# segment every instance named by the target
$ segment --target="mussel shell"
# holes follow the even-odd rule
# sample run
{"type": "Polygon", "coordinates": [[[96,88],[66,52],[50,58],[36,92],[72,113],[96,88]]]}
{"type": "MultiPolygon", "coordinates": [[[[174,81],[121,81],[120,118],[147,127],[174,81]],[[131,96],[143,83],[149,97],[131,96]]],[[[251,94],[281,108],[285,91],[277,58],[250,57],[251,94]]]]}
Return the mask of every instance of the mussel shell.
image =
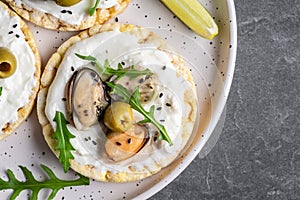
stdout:
{"type": "MultiPolygon", "coordinates": [[[[142,104],[146,104],[150,102],[158,96],[158,92],[159,82],[156,74],[151,74],[153,75],[142,75],[137,77],[133,79],[130,78],[132,77],[126,76],[126,75],[121,78],[117,79],[116,77],[112,77],[109,81],[116,83],[114,84],[119,84],[126,88],[132,94],[137,86],[139,89],[140,94],[141,98],[140,100],[142,104]]],[[[117,96],[113,95],[112,98],[115,100],[119,100],[117,96]]]]}
{"type": "Polygon", "coordinates": [[[76,71],[75,71],[70,80],[66,86],[66,95],[67,101],[66,106],[69,116],[72,120],[75,126],[79,130],[87,130],[91,126],[97,123],[100,117],[103,113],[110,101],[109,97],[106,92],[106,88],[97,72],[89,68],[82,68],[76,71]]]}
{"type": "Polygon", "coordinates": [[[124,132],[112,132],[107,135],[107,140],[105,144],[106,153],[110,159],[116,162],[118,162],[129,158],[133,156],[139,152],[146,144],[149,140],[149,137],[148,130],[145,126],[136,124],[131,127],[131,128],[124,132]]]}

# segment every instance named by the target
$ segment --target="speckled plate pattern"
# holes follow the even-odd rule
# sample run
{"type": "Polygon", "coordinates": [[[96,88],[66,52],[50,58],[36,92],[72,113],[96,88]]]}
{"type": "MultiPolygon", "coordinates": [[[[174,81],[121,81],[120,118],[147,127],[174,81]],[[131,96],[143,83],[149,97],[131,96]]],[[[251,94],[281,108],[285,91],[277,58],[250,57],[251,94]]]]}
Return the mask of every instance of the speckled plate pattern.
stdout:
{"type": "MultiPolygon", "coordinates": [[[[132,0],[129,6],[122,15],[118,16],[115,21],[133,24],[146,27],[163,37],[182,54],[184,59],[188,62],[195,81],[199,103],[198,104],[198,124],[195,128],[191,139],[184,151],[177,160],[157,174],[145,179],[136,182],[119,184],[113,183],[104,183],[91,180],[91,184],[87,186],[65,188],[58,193],[55,199],[81,200],[86,199],[92,200],[107,199],[145,199],[150,197],[175,179],[192,161],[199,153],[210,137],[224,109],[233,76],[236,53],[236,20],[233,0],[199,0],[213,16],[219,28],[219,35],[211,42],[196,35],[184,25],[159,1],[132,0]]],[[[39,165],[44,164],[50,167],[60,178],[73,179],[75,174],[71,171],[65,175],[57,159],[50,150],[44,140],[41,129],[36,116],[36,110],[34,110],[26,121],[11,136],[0,142],[0,177],[7,181],[6,169],[11,169],[20,180],[25,180],[18,165],[27,166],[38,180],[45,180],[46,176],[39,165]]],[[[53,52],[67,39],[77,33],[50,31],[28,23],[36,39],[41,56],[44,66],[53,52]]],[[[0,199],[9,199],[12,190],[0,191],[0,199]]],[[[39,199],[47,199],[50,190],[42,190],[39,195],[39,199]]],[[[31,192],[23,191],[18,199],[27,199],[31,192]]]]}

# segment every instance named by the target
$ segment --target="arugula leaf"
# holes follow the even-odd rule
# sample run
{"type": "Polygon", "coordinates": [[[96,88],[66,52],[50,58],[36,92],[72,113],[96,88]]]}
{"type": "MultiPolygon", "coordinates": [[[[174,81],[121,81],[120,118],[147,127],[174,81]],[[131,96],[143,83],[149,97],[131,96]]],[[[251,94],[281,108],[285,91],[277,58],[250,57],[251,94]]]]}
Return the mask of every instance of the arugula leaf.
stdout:
{"type": "Polygon", "coordinates": [[[94,15],[95,12],[100,2],[100,0],[97,0],[94,5],[94,6],[88,9],[88,12],[90,16],[94,15]]]}
{"type": "Polygon", "coordinates": [[[59,156],[59,160],[63,167],[65,173],[67,172],[70,166],[70,159],[74,159],[74,155],[73,157],[71,150],[75,150],[70,141],[70,139],[75,138],[75,136],[70,133],[66,126],[67,122],[62,112],[56,111],[56,114],[54,120],[57,124],[56,130],[52,137],[57,140],[57,144],[55,148],[55,150],[59,150],[60,151],[59,156]]]}
{"type": "Polygon", "coordinates": [[[121,63],[118,64],[118,68],[116,69],[112,68],[109,63],[107,59],[105,60],[104,65],[100,64],[95,57],[88,55],[90,56],[86,56],[75,53],[76,56],[84,60],[90,61],[95,64],[96,69],[97,67],[98,73],[102,76],[100,77],[107,76],[113,76],[115,75],[119,79],[126,75],[127,76],[128,76],[132,79],[134,79],[139,76],[144,75],[151,75],[153,74],[148,68],[144,70],[136,70],[134,66],[132,66],[128,69],[123,68],[123,67],[121,63]]]}
{"type": "Polygon", "coordinates": [[[2,87],[0,87],[0,97],[2,94],[2,87]]]}
{"type": "Polygon", "coordinates": [[[159,139],[167,141],[172,146],[172,142],[164,126],[162,125],[155,119],[154,114],[155,107],[156,106],[152,105],[148,113],[143,107],[140,101],[140,93],[138,87],[136,87],[133,94],[131,95],[129,91],[126,88],[119,84],[115,84],[111,82],[106,82],[107,85],[112,89],[111,94],[114,94],[119,96],[124,102],[128,102],[131,107],[135,110],[142,114],[145,118],[145,119],[137,123],[143,124],[144,123],[152,123],[159,130],[160,134],[159,139]]]}
{"type": "Polygon", "coordinates": [[[5,190],[12,189],[13,191],[12,195],[10,196],[10,200],[15,200],[23,190],[30,190],[32,191],[30,200],[37,200],[38,198],[38,194],[41,189],[47,188],[53,190],[48,198],[48,200],[52,200],[55,196],[59,190],[65,187],[74,186],[89,185],[89,178],[83,176],[79,174],[79,179],[75,180],[62,180],[58,178],[57,177],[53,172],[51,169],[44,165],[40,165],[44,172],[48,175],[49,179],[45,181],[37,181],[34,177],[31,171],[29,171],[26,167],[22,166],[19,166],[21,169],[27,181],[23,182],[19,181],[15,176],[13,172],[9,169],[7,171],[8,181],[4,181],[4,180],[0,178],[0,190],[5,190]]]}

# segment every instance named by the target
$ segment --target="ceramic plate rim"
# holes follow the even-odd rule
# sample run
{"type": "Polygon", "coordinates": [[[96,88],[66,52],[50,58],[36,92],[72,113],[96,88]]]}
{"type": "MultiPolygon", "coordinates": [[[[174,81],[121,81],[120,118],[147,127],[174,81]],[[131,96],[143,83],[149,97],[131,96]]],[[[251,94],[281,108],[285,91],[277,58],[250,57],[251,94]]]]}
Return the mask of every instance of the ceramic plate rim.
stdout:
{"type": "Polygon", "coordinates": [[[180,169],[176,168],[175,173],[171,173],[157,183],[149,189],[142,193],[136,196],[134,199],[147,199],[154,195],[165,187],[169,184],[185,170],[188,166],[200,152],[202,148],[209,138],[217,124],[225,107],[228,97],[232,82],[234,73],[235,67],[237,48],[237,30],[236,13],[235,9],[234,0],[227,0],[228,14],[231,21],[230,26],[230,43],[232,46],[231,50],[229,51],[228,62],[227,72],[227,76],[224,82],[224,85],[222,101],[219,101],[218,106],[217,104],[215,119],[212,119],[211,128],[208,137],[203,138],[196,143],[194,147],[197,151],[192,151],[184,157],[182,164],[180,165],[180,169]],[[169,181],[163,181],[167,179],[169,181]]]}

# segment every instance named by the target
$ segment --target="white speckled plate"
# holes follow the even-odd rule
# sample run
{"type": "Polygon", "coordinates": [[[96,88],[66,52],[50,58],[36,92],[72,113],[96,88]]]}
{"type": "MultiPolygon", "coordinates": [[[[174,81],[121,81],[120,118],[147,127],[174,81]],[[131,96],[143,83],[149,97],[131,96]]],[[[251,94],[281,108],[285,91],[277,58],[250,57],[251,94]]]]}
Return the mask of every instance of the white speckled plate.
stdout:
{"type": "MultiPolygon", "coordinates": [[[[66,188],[58,193],[55,199],[68,199],[72,200],[89,199],[144,199],[148,198],[163,188],[181,173],[199,153],[211,135],[221,115],[225,105],[231,84],[234,70],[237,40],[236,31],[236,20],[233,0],[200,0],[203,4],[211,13],[214,17],[219,27],[219,35],[212,41],[205,40],[196,35],[188,29],[165,7],[157,0],[133,0],[129,7],[123,14],[118,17],[119,22],[134,24],[147,27],[166,38],[184,57],[188,61],[195,80],[199,101],[199,110],[198,117],[199,125],[193,133],[193,139],[189,143],[181,157],[177,159],[174,163],[157,174],[146,179],[131,183],[116,184],[91,181],[90,186],[74,187],[66,188]]],[[[25,180],[18,166],[19,164],[27,167],[31,170],[38,180],[43,180],[46,176],[39,167],[40,164],[45,164],[51,168],[59,177],[69,179],[74,178],[74,173],[64,174],[60,165],[57,159],[49,149],[44,140],[41,132],[41,128],[38,123],[35,109],[26,122],[11,136],[0,142],[0,177],[7,180],[6,169],[12,169],[20,180],[25,180]]],[[[30,24],[32,31],[36,38],[37,42],[42,58],[44,66],[50,56],[62,42],[76,33],[64,33],[46,30],[30,24]]],[[[0,191],[0,199],[8,199],[11,193],[11,189],[6,191],[0,191]]],[[[39,199],[45,199],[49,194],[49,190],[44,190],[39,194],[39,199]]],[[[19,199],[27,199],[29,192],[22,192],[19,199]]]]}

